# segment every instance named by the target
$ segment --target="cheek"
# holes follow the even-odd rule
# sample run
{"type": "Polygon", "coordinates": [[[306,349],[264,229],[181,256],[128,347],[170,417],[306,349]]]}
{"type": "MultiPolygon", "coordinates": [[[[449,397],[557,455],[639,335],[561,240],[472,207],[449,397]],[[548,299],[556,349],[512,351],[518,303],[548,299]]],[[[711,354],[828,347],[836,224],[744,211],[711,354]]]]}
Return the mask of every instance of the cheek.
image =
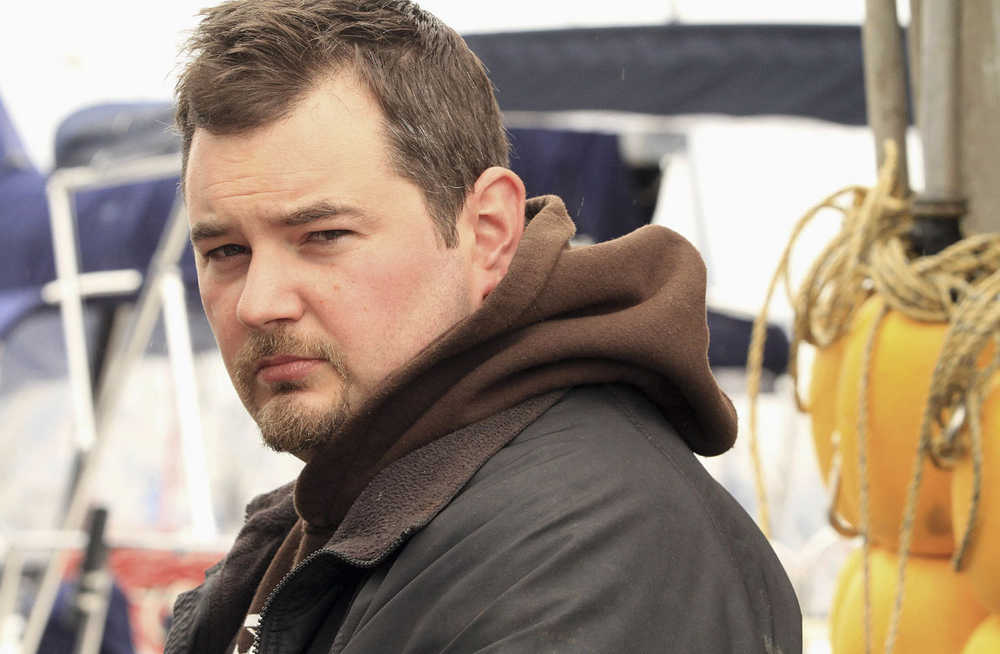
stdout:
{"type": "Polygon", "coordinates": [[[379,256],[377,260],[367,259],[361,270],[356,270],[333,291],[329,285],[322,292],[314,295],[322,310],[327,328],[346,349],[364,352],[364,356],[378,367],[400,363],[396,360],[410,353],[416,341],[426,340],[420,332],[433,329],[437,322],[430,307],[435,304],[433,296],[437,271],[428,267],[428,261],[403,250],[397,250],[389,256],[379,256]]]}
{"type": "Polygon", "coordinates": [[[369,286],[368,293],[371,300],[367,312],[382,314],[383,319],[393,322],[417,311],[426,310],[427,303],[432,299],[431,295],[436,291],[442,276],[437,267],[440,262],[421,257],[411,252],[400,252],[398,257],[375,271],[368,281],[369,286]]]}
{"type": "Polygon", "coordinates": [[[372,293],[377,302],[371,309],[372,314],[381,314],[389,329],[396,331],[390,337],[399,339],[410,349],[418,349],[428,343],[462,317],[466,287],[466,273],[457,260],[449,256],[415,257],[411,255],[410,260],[402,259],[392,273],[379,278],[379,286],[372,293]]]}
{"type": "Polygon", "coordinates": [[[204,311],[219,347],[220,352],[227,363],[231,360],[233,353],[238,349],[241,330],[236,315],[236,306],[235,301],[231,300],[224,289],[214,286],[200,283],[200,295],[204,311]]]}

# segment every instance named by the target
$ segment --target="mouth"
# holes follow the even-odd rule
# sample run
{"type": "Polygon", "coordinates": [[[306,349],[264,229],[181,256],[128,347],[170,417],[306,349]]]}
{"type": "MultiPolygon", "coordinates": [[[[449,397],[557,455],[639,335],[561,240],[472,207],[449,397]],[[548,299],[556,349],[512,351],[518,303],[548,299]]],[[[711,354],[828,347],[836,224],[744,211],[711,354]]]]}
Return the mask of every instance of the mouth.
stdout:
{"type": "Polygon", "coordinates": [[[316,358],[300,357],[292,355],[280,355],[263,358],[258,362],[255,373],[258,379],[266,383],[288,382],[301,380],[324,362],[324,360],[316,358]]]}

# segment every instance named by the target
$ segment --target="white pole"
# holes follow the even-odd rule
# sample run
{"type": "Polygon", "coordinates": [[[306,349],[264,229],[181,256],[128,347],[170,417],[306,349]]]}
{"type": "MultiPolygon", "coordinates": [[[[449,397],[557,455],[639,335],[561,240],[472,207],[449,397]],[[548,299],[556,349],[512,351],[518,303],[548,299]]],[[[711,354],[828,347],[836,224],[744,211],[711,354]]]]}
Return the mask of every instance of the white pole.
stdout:
{"type": "Polygon", "coordinates": [[[58,172],[53,174],[47,185],[47,192],[60,303],[63,333],[67,355],[77,448],[85,456],[91,449],[96,439],[96,429],[90,368],[88,357],[77,254],[77,243],[71,196],[72,188],[64,181],[64,177],[58,172]]]}
{"type": "Polygon", "coordinates": [[[904,55],[902,36],[897,17],[896,0],[866,0],[866,12],[862,34],[863,40],[865,84],[868,121],[874,134],[877,162],[880,168],[884,160],[884,144],[887,139],[893,139],[898,145],[900,160],[900,183],[904,194],[908,192],[908,177],[906,149],[906,135],[908,120],[904,55]]]}
{"type": "Polygon", "coordinates": [[[921,64],[918,109],[924,153],[925,187],[922,196],[931,201],[953,201],[963,197],[959,172],[958,87],[958,4],[952,0],[935,0],[922,2],[921,64]]]}
{"type": "Polygon", "coordinates": [[[174,268],[163,276],[159,283],[163,301],[163,313],[169,357],[174,384],[174,393],[180,428],[185,477],[195,535],[207,540],[215,537],[217,531],[213,511],[204,447],[204,442],[197,391],[196,375],[190,338],[184,287],[178,269],[174,268]]]}

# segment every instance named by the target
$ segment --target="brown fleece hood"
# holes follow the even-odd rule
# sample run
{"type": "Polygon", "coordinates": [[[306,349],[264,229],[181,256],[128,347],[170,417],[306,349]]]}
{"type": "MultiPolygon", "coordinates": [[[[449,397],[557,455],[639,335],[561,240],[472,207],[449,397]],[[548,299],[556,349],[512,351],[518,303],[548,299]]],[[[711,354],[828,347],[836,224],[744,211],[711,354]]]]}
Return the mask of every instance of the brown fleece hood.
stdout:
{"type": "Polygon", "coordinates": [[[487,298],[480,309],[442,335],[395,375],[357,411],[333,440],[316,452],[299,476],[295,491],[296,511],[311,529],[332,530],[341,522],[353,502],[380,470],[407,454],[447,434],[550,391],[594,383],[620,382],[634,385],[655,403],[694,452],[707,455],[721,454],[734,443],[737,423],[733,405],[720,389],[709,369],[704,265],[695,249],[679,235],[662,227],[647,226],[617,240],[585,247],[568,247],[575,228],[561,200],[548,196],[527,201],[527,227],[506,277],[487,298]]]}

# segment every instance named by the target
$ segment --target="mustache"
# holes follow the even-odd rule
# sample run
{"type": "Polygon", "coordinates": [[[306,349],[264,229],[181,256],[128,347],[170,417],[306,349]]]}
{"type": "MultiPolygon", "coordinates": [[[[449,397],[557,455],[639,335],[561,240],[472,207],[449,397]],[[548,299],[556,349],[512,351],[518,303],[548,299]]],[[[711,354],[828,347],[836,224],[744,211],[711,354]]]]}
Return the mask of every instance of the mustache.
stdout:
{"type": "Polygon", "coordinates": [[[321,359],[330,362],[343,379],[347,379],[347,371],[343,356],[340,351],[328,343],[320,340],[297,337],[284,328],[267,332],[252,332],[246,342],[239,350],[234,360],[234,370],[237,383],[244,388],[251,388],[259,361],[267,356],[287,355],[305,358],[321,359]]]}

